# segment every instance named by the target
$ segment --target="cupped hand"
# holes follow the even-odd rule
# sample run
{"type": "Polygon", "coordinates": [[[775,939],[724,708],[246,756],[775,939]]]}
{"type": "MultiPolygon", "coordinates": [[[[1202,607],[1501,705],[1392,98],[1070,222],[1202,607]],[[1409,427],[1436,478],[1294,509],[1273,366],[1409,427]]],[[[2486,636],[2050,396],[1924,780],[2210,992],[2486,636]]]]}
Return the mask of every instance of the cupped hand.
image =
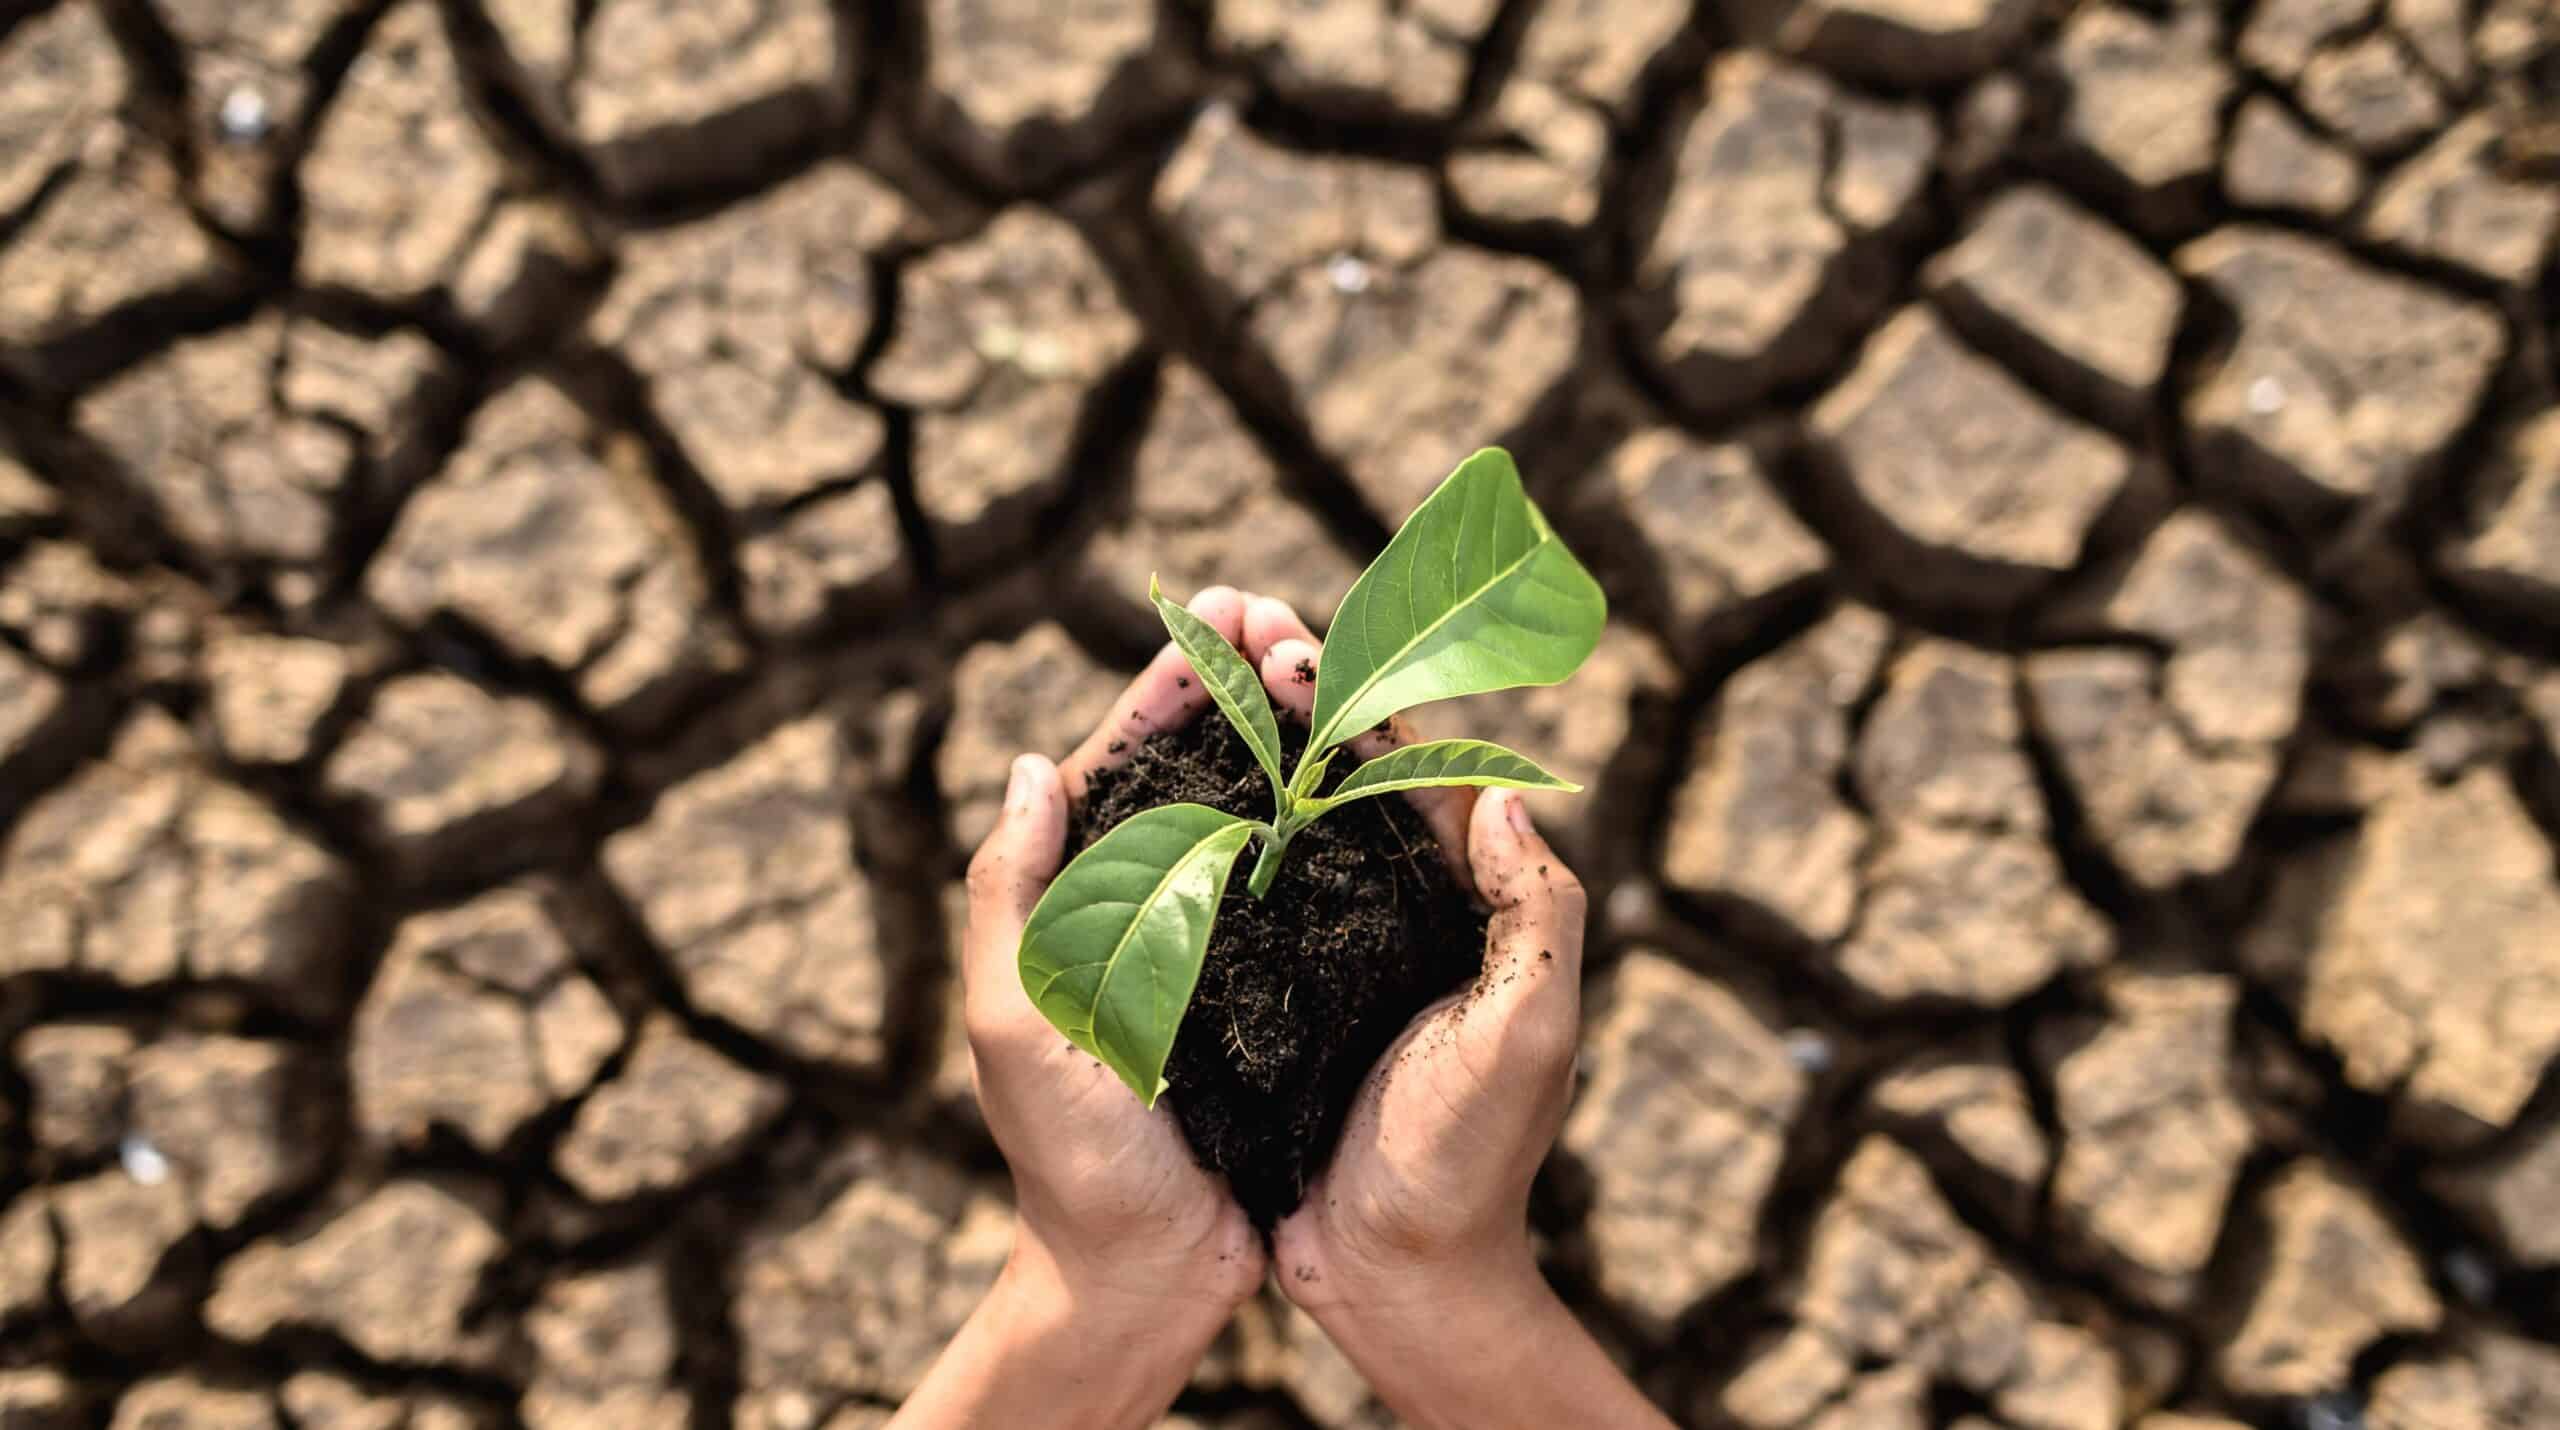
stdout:
{"type": "MultiPolygon", "coordinates": [[[[1167,1107],[1144,1108],[1103,1064],[1067,1042],[1033,1007],[1017,974],[1017,946],[1029,914],[1064,862],[1070,798],[1081,798],[1092,774],[1121,762],[1152,732],[1184,726],[1211,703],[1178,650],[1167,644],[1118,699],[1101,727],[1059,765],[1029,753],[1015,761],[998,824],[970,861],[962,969],[964,1020],[977,1096],[988,1128],[1013,1173],[1019,1221],[1014,1257],[1076,1298],[1111,1311],[1169,1318],[1163,1330],[1208,1324],[1210,1334],[1261,1284],[1267,1262],[1260,1239],[1221,1181],[1197,1167],[1167,1107]]],[[[1233,642],[1242,636],[1245,602],[1234,590],[1216,586],[1197,594],[1188,607],[1233,642]]]]}
{"type": "MultiPolygon", "coordinates": [[[[1375,1315],[1439,1316],[1454,1300],[1480,1303],[1492,1287],[1527,1298],[1542,1292],[1528,1241],[1527,1205],[1532,1181],[1559,1131],[1570,1097],[1579,1023],[1585,897],[1581,885],[1534,829],[1516,791],[1421,790],[1412,797],[1471,887],[1492,909],[1483,978],[1423,1012],[1375,1066],[1357,1096],[1331,1163],[1275,1232],[1274,1251],[1282,1291],[1349,1346],[1344,1321],[1375,1315]]],[[[1305,717],[1312,708],[1317,647],[1303,623],[1280,602],[1254,596],[1246,601],[1243,647],[1277,703],[1305,717]]],[[[1416,737],[1401,719],[1353,741],[1352,755],[1365,759],[1416,737]]]]}

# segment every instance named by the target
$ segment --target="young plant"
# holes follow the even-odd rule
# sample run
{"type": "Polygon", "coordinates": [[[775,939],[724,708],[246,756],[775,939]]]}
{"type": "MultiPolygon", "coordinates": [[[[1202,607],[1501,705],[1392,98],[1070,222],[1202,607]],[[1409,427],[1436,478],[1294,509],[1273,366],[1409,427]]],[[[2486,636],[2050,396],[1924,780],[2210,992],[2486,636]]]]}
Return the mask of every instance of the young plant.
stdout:
{"type": "Polygon", "coordinates": [[[1459,785],[1579,791],[1522,755],[1478,739],[1435,740],[1398,748],[1358,766],[1328,796],[1315,793],[1339,746],[1397,713],[1428,701],[1565,680],[1593,651],[1606,617],[1604,594],[1527,497],[1509,454],[1489,447],[1468,458],[1417,509],[1344,597],[1324,643],[1308,738],[1294,771],[1284,771],[1279,725],[1258,673],[1216,630],[1151,587],[1150,597],[1208,693],[1242,737],[1269,780],[1275,806],[1268,822],[1185,802],[1131,815],[1088,847],[1060,873],[1030,916],[1017,953],[1021,978],[1033,1004],[1068,1039],[1104,1062],[1150,1107],[1166,1085],[1161,1075],[1194,989],[1232,868],[1249,843],[1260,842],[1247,892],[1265,897],[1293,839],[1317,819],[1351,801],[1425,787],[1459,785]]]}

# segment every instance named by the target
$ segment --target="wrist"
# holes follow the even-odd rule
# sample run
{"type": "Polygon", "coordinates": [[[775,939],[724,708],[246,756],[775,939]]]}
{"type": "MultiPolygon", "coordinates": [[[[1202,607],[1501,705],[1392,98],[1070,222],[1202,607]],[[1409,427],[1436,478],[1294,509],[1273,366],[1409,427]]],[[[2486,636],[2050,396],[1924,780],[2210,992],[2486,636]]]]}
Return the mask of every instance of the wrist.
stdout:
{"type": "Polygon", "coordinates": [[[1165,1315],[1166,1302],[1126,1296],[1066,1274],[1036,1238],[1025,1232],[985,1297],[893,1423],[900,1430],[948,1430],[987,1425],[1038,1425],[1069,1430],[1145,1430],[1158,1422],[1225,1321],[1205,1325],[1198,1313],[1165,1315]]]}
{"type": "Polygon", "coordinates": [[[1426,1228],[1410,1217],[1387,1215],[1360,1199],[1311,1194],[1304,1209],[1279,1224],[1273,1247],[1274,1268],[1282,1294],[1321,1323],[1334,1318],[1347,1323],[1413,1321],[1425,1326],[1439,1324],[1448,1305],[1515,1311],[1549,1295],[1532,1248],[1525,1203],[1514,1212],[1460,1220],[1441,1215],[1426,1228]]]}
{"type": "Polygon", "coordinates": [[[1121,1274],[1113,1266],[1062,1253],[1028,1224],[1021,1224],[997,1284],[1025,1323],[1070,1322],[1080,1334],[1116,1339],[1126,1336],[1160,1342],[1197,1343],[1202,1350],[1229,1324],[1238,1305],[1259,1285],[1258,1269],[1248,1283],[1241,1276],[1144,1268],[1136,1277],[1121,1274]]]}
{"type": "Polygon", "coordinates": [[[1300,1302],[1388,1406],[1405,1422],[1426,1430],[1571,1424],[1634,1430],[1668,1430],[1669,1422],[1643,1398],[1546,1282],[1523,1237],[1517,1244],[1400,1277],[1400,1288],[1347,1285],[1331,1296],[1309,1296],[1300,1302]]]}
{"type": "Polygon", "coordinates": [[[1319,1263],[1292,1277],[1284,1266],[1283,1283],[1289,1295],[1339,1344],[1397,1346],[1413,1350],[1491,1342],[1531,1324],[1556,1298],[1539,1271],[1525,1234],[1448,1258],[1409,1262],[1386,1273],[1319,1263]]]}

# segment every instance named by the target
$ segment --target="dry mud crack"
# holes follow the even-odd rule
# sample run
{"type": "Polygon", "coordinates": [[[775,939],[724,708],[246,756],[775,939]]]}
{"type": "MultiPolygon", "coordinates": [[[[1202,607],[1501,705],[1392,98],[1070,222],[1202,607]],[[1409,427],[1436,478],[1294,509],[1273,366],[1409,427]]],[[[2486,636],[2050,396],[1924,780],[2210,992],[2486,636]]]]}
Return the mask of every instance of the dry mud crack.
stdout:
{"type": "MultiPolygon", "coordinates": [[[[1071,746],[1160,637],[1139,590],[1223,581],[1288,597],[1313,619],[1456,456],[1504,441],[1615,598],[1600,656],[1568,687],[1441,711],[1437,725],[1535,748],[1593,792],[1539,810],[1596,892],[1583,1088],[1534,1209],[1548,1273],[1676,1421],[1715,1428],[2526,1430],[2560,1412],[2560,16],[2543,0],[1320,0],[535,0],[38,0],[0,15],[0,1426],[857,1430],[882,1423],[1001,1263],[1012,1215],[957,1044],[954,890],[1012,751],[1071,746]]],[[[1314,1326],[1266,1294],[1203,1362],[1172,1423],[1235,1430],[1393,1424],[1314,1326]]]]}

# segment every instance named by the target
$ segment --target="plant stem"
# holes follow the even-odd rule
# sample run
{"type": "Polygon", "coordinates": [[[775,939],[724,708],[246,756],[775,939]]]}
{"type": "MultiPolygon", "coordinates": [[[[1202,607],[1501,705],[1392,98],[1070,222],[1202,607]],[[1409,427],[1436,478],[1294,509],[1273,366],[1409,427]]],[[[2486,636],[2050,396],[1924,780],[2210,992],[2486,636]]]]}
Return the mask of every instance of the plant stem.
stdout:
{"type": "Polygon", "coordinates": [[[1261,842],[1261,851],[1248,881],[1248,894],[1257,899],[1265,897],[1276,877],[1286,846],[1285,840],[1265,835],[1261,842]]]}

